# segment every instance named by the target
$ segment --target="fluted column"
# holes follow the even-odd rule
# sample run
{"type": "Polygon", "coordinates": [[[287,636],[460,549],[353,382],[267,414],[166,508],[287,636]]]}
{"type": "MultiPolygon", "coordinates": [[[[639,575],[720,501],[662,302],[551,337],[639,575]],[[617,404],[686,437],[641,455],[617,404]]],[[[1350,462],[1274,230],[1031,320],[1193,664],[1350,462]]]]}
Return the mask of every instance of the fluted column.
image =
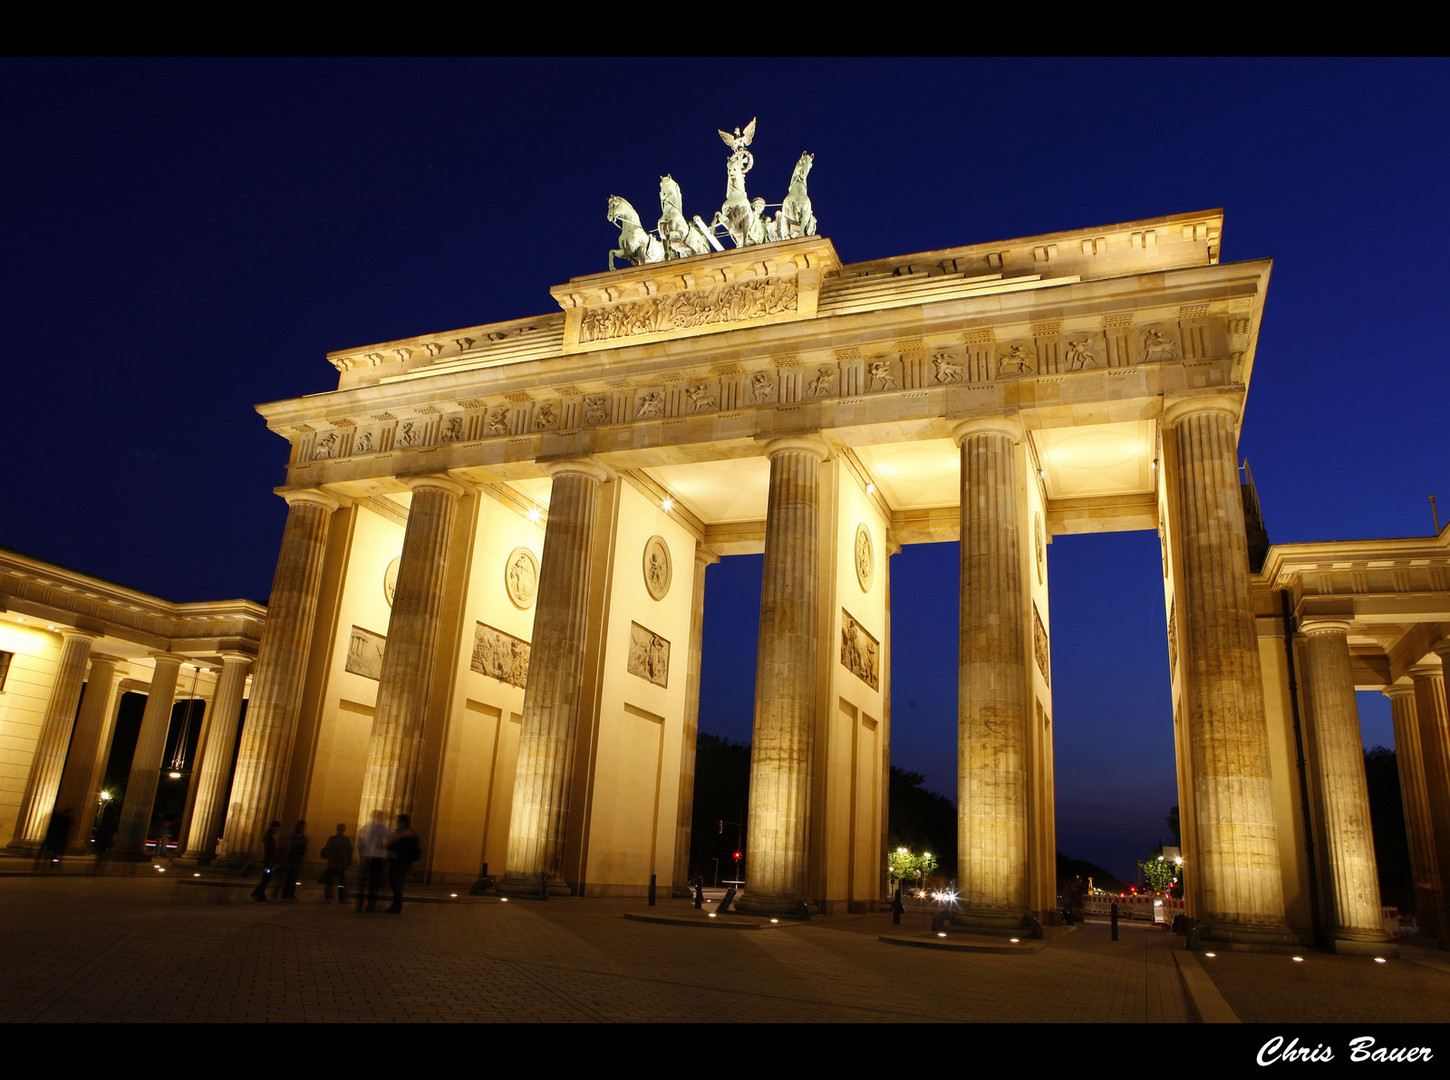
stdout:
{"type": "Polygon", "coordinates": [[[412,497],[385,646],[357,821],[366,823],[380,809],[389,823],[399,814],[412,814],[421,757],[426,716],[438,663],[438,640],[445,582],[448,576],[449,544],[459,498],[466,489],[444,475],[406,478],[412,497]]]}
{"type": "Polygon", "coordinates": [[[1356,946],[1372,945],[1378,950],[1390,940],[1383,927],[1361,735],[1347,636],[1350,624],[1339,620],[1306,618],[1299,625],[1305,639],[1308,699],[1313,728],[1313,761],[1322,807],[1322,825],[1326,843],[1327,881],[1331,903],[1329,934],[1339,952],[1364,951],[1356,946]]]}
{"type": "Polygon", "coordinates": [[[961,454],[959,644],[959,913],[954,923],[987,929],[1014,929],[1029,910],[1028,777],[1030,720],[1026,647],[1029,625],[1022,573],[1019,477],[1015,460],[1022,429],[1011,420],[969,421],[954,432],[961,454]]]}
{"type": "Polygon", "coordinates": [[[145,843],[148,835],[171,718],[178,678],[183,658],[169,653],[153,653],[155,667],[132,760],[122,807],[114,855],[121,858],[142,859],[146,854],[145,843]]]}
{"type": "Polygon", "coordinates": [[[706,570],[708,566],[719,561],[720,557],[698,545],[695,553],[690,634],[684,708],[684,719],[681,747],[679,793],[677,808],[677,823],[672,875],[673,894],[679,896],[688,895],[689,857],[691,845],[701,666],[702,659],[703,610],[706,570]]]}
{"type": "Polygon", "coordinates": [[[567,894],[570,889],[561,877],[577,737],[588,619],[592,553],[599,487],[609,476],[603,468],[586,459],[555,463],[537,593],[533,637],[518,750],[504,890],[526,895],[537,893],[539,873],[548,875],[550,893],[567,894]]]}
{"type": "Polygon", "coordinates": [[[819,437],[774,440],[765,447],[770,466],[746,843],[746,893],[740,908],[758,913],[789,912],[807,897],[809,818],[813,784],[820,578],[820,467],[830,451],[819,437]]]}
{"type": "Polygon", "coordinates": [[[225,822],[228,771],[237,730],[247,677],[253,658],[245,653],[223,652],[223,665],[213,697],[205,743],[199,750],[199,767],[196,772],[195,793],[183,858],[209,860],[215,853],[215,848],[225,822]]]}
{"type": "Polygon", "coordinates": [[[1441,917],[1442,948],[1450,937],[1450,900],[1446,893],[1446,868],[1450,866],[1450,730],[1447,726],[1446,688],[1443,663],[1426,662],[1410,668],[1409,673],[1413,681],[1427,802],[1431,823],[1430,835],[1434,853],[1435,874],[1433,886],[1441,917]]]}
{"type": "Polygon", "coordinates": [[[37,848],[43,840],[53,812],[85,678],[91,643],[98,635],[85,631],[68,629],[61,632],[63,642],[56,671],[19,810],[12,845],[32,849],[37,848]]]}
{"type": "Polygon", "coordinates": [[[1445,923],[1444,899],[1439,890],[1439,879],[1425,779],[1425,768],[1417,716],[1414,685],[1395,684],[1383,692],[1391,701],[1396,757],[1415,893],[1416,922],[1421,936],[1438,937],[1445,923]]]}
{"type": "Polygon", "coordinates": [[[1199,919],[1206,938],[1229,941],[1294,943],[1287,927],[1272,790],[1268,736],[1236,453],[1236,405],[1228,398],[1191,399],[1171,408],[1163,419],[1173,439],[1176,476],[1171,477],[1182,574],[1176,594],[1184,629],[1185,717],[1192,766],[1198,845],[1196,868],[1199,919]]]}
{"type": "Polygon", "coordinates": [[[119,660],[115,657],[92,655],[85,689],[54,805],[70,812],[74,822],[67,850],[83,853],[89,849],[90,827],[98,800],[100,774],[105,762],[99,760],[102,740],[112,709],[119,660]]]}
{"type": "Polygon", "coordinates": [[[889,839],[890,833],[890,810],[891,672],[894,654],[892,635],[891,558],[902,551],[902,545],[888,534],[885,539],[881,570],[883,577],[885,617],[884,658],[881,675],[881,696],[882,706],[880,775],[882,779],[880,798],[879,874],[878,878],[881,898],[890,897],[889,839]]]}
{"type": "Polygon", "coordinates": [[[261,854],[261,837],[280,808],[280,802],[303,693],[306,668],[318,603],[329,524],[338,501],[318,489],[284,492],[289,508],[256,666],[247,718],[228,801],[220,863],[236,867],[261,854]]]}

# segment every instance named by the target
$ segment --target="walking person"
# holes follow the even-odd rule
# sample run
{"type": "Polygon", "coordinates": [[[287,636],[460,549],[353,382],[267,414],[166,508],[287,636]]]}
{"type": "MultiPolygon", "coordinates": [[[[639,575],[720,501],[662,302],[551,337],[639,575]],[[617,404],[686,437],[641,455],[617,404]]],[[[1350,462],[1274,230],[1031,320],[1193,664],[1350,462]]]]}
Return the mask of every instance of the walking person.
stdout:
{"type": "Polygon", "coordinates": [[[277,866],[278,834],[281,827],[280,821],[274,820],[263,838],[264,851],[263,856],[263,876],[251,895],[254,901],[267,901],[266,892],[277,866]]]}
{"type": "Polygon", "coordinates": [[[389,868],[393,895],[392,904],[385,913],[401,913],[406,874],[410,868],[421,856],[421,845],[417,835],[411,828],[409,815],[401,814],[397,817],[397,827],[391,840],[387,845],[391,860],[389,868]]]}
{"type": "Polygon", "coordinates": [[[296,900],[296,890],[308,844],[308,839],[305,833],[305,821],[298,820],[294,833],[290,835],[287,841],[285,856],[282,861],[283,878],[281,895],[283,900],[296,900]]]}
{"type": "Polygon", "coordinates": [[[362,882],[359,887],[356,902],[356,911],[376,912],[377,895],[381,888],[389,853],[388,846],[391,836],[385,823],[383,810],[373,811],[372,822],[360,831],[358,837],[358,853],[362,863],[362,882]],[[364,908],[364,892],[366,892],[366,908],[364,908]]]}
{"type": "Polygon", "coordinates": [[[324,902],[331,903],[333,899],[333,892],[335,887],[337,901],[341,904],[346,904],[346,874],[353,861],[353,846],[351,840],[347,837],[345,824],[339,823],[336,828],[336,833],[327,840],[321,851],[321,856],[328,861],[324,876],[324,902]]]}

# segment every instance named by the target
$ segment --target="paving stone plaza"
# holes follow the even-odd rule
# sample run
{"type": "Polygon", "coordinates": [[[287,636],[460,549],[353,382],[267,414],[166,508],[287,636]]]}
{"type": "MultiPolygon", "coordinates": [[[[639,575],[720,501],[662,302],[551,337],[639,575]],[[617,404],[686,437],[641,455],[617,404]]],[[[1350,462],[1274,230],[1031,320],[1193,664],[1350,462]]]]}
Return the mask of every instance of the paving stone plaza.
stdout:
{"type": "MultiPolygon", "coordinates": [[[[1122,922],[1116,943],[1105,921],[1058,929],[1018,953],[957,948],[936,950],[882,942],[881,936],[931,940],[928,915],[909,913],[896,928],[887,914],[831,916],[755,930],[709,925],[684,902],[562,899],[545,903],[474,899],[452,901],[435,888],[395,919],[321,903],[320,889],[300,889],[297,903],[256,903],[217,903],[217,889],[145,877],[93,877],[0,876],[0,1017],[7,1022],[738,1022],[1243,1023],[1288,1025],[1444,1022],[1450,967],[1438,953],[1406,948],[1407,958],[1378,965],[1368,958],[1309,952],[1301,963],[1275,954],[1224,953],[1210,958],[1183,949],[1183,938],[1143,923],[1122,922]]],[[[1421,1042],[1439,1034],[1410,1028],[1421,1042]]]]}

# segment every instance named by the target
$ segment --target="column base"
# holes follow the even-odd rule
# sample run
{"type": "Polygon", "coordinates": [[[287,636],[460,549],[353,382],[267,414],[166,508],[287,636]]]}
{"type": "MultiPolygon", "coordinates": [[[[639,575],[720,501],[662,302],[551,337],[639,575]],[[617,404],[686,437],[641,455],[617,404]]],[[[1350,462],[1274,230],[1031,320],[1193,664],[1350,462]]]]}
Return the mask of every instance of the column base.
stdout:
{"type": "Polygon", "coordinates": [[[1330,951],[1340,955],[1366,956],[1399,959],[1399,949],[1387,935],[1381,934],[1377,940],[1359,937],[1331,937],[1329,944],[1330,951]]]}
{"type": "MultiPolygon", "coordinates": [[[[542,899],[538,875],[506,874],[503,880],[495,887],[498,894],[514,899],[542,899]]],[[[550,876],[547,882],[547,897],[567,897],[573,895],[573,891],[567,882],[550,876]]]]}
{"type": "Polygon", "coordinates": [[[978,910],[961,910],[942,920],[942,928],[953,932],[1013,938],[1031,937],[1038,938],[1042,936],[1041,924],[1026,911],[1006,911],[998,909],[982,909],[978,910]]]}
{"type": "Polygon", "coordinates": [[[810,909],[809,902],[805,898],[783,897],[744,893],[733,903],[733,910],[740,914],[775,917],[809,918],[810,909]]]}
{"type": "Polygon", "coordinates": [[[1266,952],[1288,951],[1305,947],[1296,934],[1285,925],[1232,923],[1220,921],[1203,921],[1189,932],[1186,947],[1194,951],[1224,949],[1229,951],[1266,952]]]}

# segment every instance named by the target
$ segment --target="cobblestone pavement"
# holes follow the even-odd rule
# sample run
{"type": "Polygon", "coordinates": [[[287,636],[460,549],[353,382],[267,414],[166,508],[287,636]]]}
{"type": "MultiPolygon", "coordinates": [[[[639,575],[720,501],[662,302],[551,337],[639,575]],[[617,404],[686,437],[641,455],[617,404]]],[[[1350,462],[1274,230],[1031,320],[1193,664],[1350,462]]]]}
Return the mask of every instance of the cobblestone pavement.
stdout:
{"type": "MultiPolygon", "coordinates": [[[[1236,1019],[1279,1022],[1446,1019],[1450,974],[1442,967],[1311,954],[1302,965],[1281,956],[1226,954],[1209,961],[1183,952],[1181,940],[1160,929],[1125,922],[1118,942],[1111,942],[1107,924],[1088,923],[1011,954],[900,947],[878,939],[893,932],[889,915],[833,917],[761,930],[634,921],[624,915],[649,912],[642,901],[556,900],[547,903],[448,898],[435,888],[429,902],[410,902],[401,916],[367,915],[321,902],[320,888],[300,889],[297,903],[216,902],[220,897],[243,898],[248,887],[209,888],[171,877],[2,876],[0,880],[0,1019],[8,1022],[491,1021],[522,1022],[859,1022],[946,1021],[1107,1023],[1236,1019]]],[[[671,900],[653,913],[698,920],[686,903],[671,900]]],[[[926,915],[909,915],[899,930],[928,938],[926,915]]]]}

